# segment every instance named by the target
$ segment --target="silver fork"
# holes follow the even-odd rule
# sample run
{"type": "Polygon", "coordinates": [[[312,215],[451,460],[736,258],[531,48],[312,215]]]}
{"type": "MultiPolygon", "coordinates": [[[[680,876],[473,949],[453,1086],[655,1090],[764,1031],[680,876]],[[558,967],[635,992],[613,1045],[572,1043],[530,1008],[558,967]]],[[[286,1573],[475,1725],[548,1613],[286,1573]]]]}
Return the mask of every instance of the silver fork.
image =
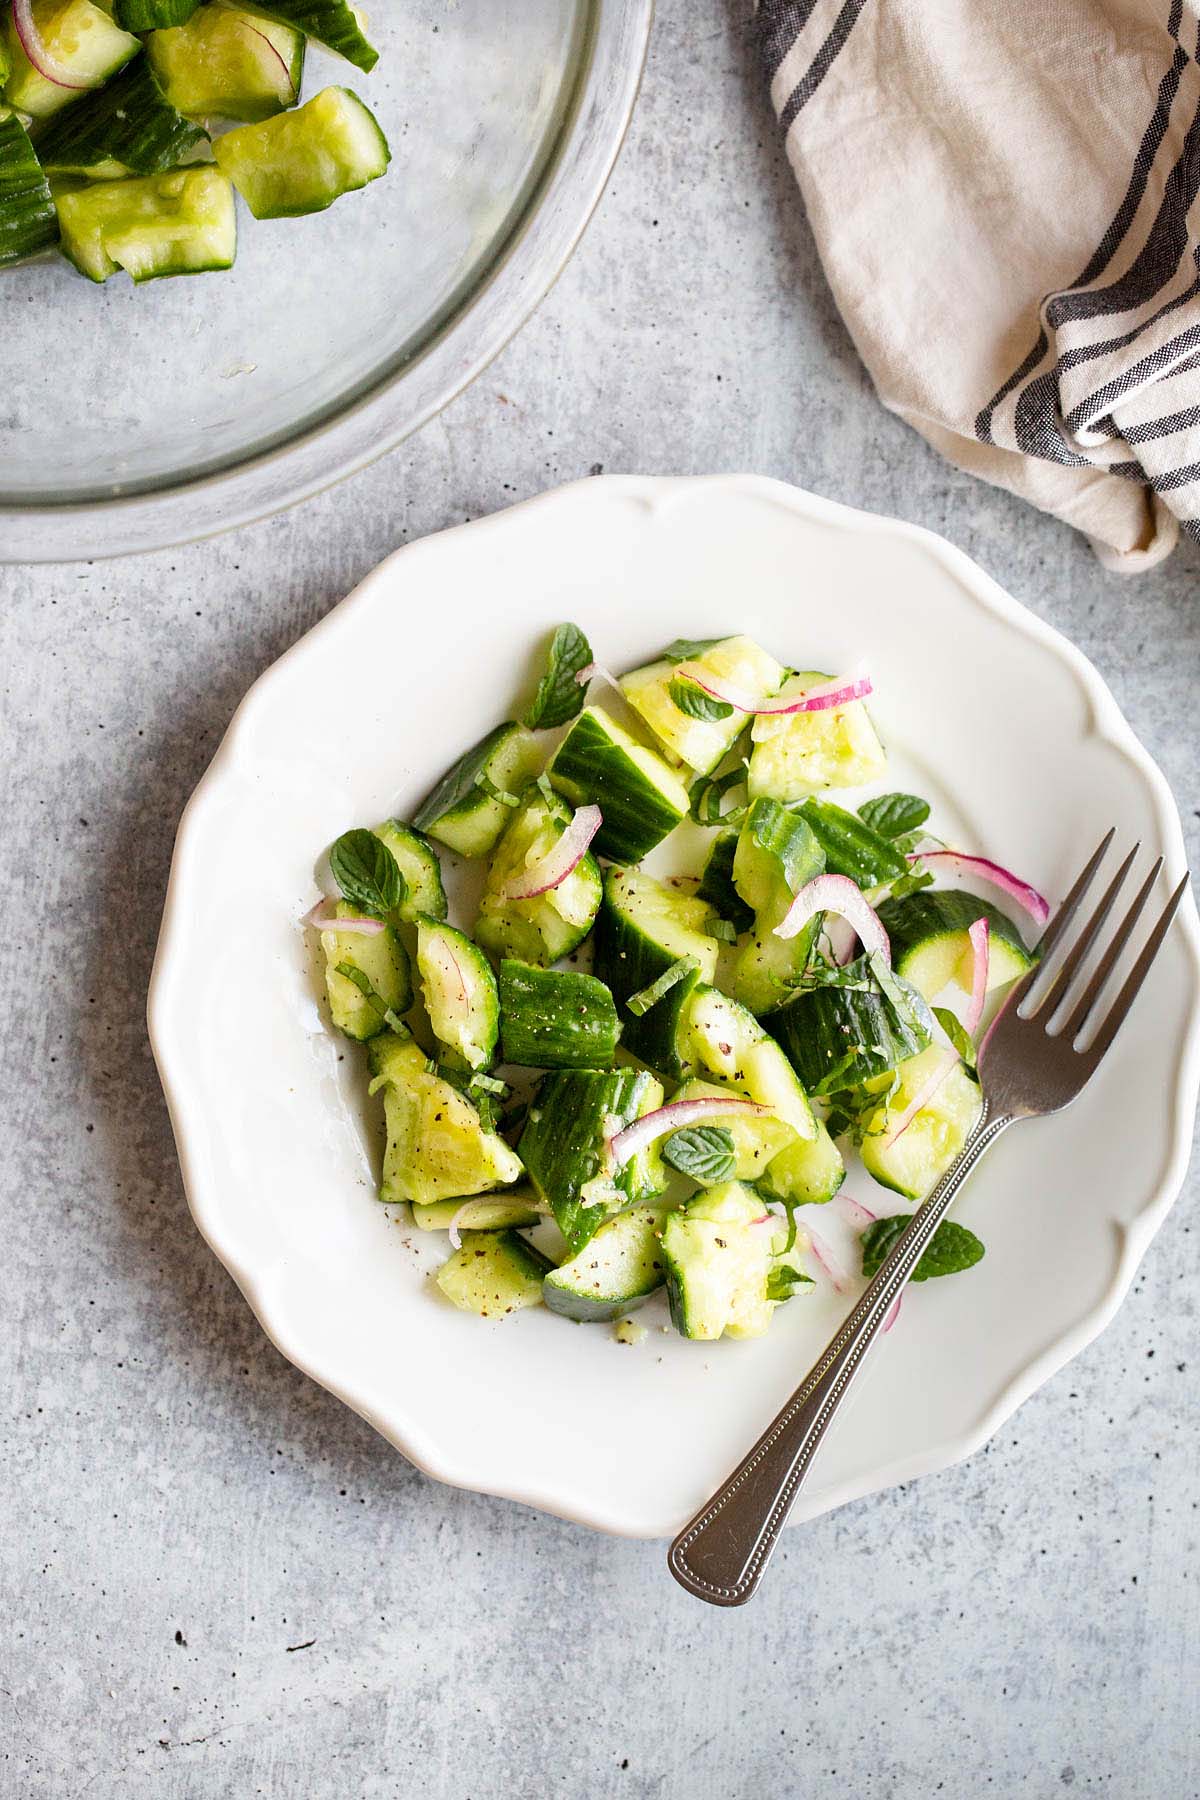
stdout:
{"type": "Polygon", "coordinates": [[[1013,1121],[1058,1112],[1077,1097],[1114,1041],[1161,946],[1189,881],[1186,874],[1173,892],[1122,987],[1086,1047],[1077,1048],[1079,1038],[1090,1023],[1163,865],[1159,857],[1107,946],[1081,994],[1074,996],[1080,971],[1120,893],[1140,846],[1126,857],[1082,929],[1069,945],[1064,933],[1090,889],[1116,833],[1110,830],[1049,924],[1038,947],[1043,959],[1017,984],[987,1034],[978,1060],[984,1105],[963,1150],[916,1212],[848,1317],[787,1404],[730,1477],[673,1541],[667,1560],[673,1576],[695,1596],[717,1606],[737,1606],[752,1598],[825,1434],[923,1252],[962,1185],[987,1150],[1013,1121]],[[1047,978],[1045,959],[1055,950],[1066,950],[1047,978]],[[1074,997],[1074,1010],[1060,1023],[1065,1004],[1074,997]]]}

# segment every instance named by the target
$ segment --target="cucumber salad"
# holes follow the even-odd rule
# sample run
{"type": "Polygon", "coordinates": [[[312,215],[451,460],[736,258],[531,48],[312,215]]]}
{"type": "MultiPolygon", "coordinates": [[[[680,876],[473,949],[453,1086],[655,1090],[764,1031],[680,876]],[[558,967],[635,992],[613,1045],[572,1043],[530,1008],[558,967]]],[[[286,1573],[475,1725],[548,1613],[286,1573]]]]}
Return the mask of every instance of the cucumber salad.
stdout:
{"type": "Polygon", "coordinates": [[[247,6],[213,0],[0,0],[0,268],[57,247],[82,274],[98,284],[124,269],[134,282],[232,268],[237,248],[235,189],[258,220],[314,213],[384,174],[391,159],[387,140],[366,104],[346,86],[326,86],[300,105],[306,50],[311,40],[367,73],[378,60],[359,13],[345,0],[263,0],[247,6]]]}
{"type": "MultiPolygon", "coordinates": [[[[387,1128],[379,1200],[407,1204],[419,1230],[449,1234],[436,1285],[456,1307],[493,1318],[539,1303],[573,1321],[613,1321],[626,1342],[645,1334],[627,1315],[664,1286],[674,1327],[686,1338],[757,1337],[799,1289],[819,1281],[843,1290],[875,1271],[918,1202],[958,1153],[981,1108],[974,1054],[998,992],[1032,966],[1022,930],[1045,922],[1047,902],[1006,868],[943,844],[928,831],[929,805],[913,794],[884,791],[888,761],[868,709],[870,677],[795,671],[746,636],[673,643],[655,660],[616,679],[594,661],[585,635],[570,623],[557,628],[533,702],[465,752],[410,818],[349,830],[329,850],[330,890],[302,922],[318,935],[333,1026],[366,1046],[365,1076],[387,1128]],[[450,922],[441,856],[477,861],[481,895],[470,916],[450,922]],[[842,1194],[848,1150],[897,1201],[886,1214],[842,1194]],[[852,1266],[825,1241],[812,1209],[832,1203],[856,1245],[852,1266]],[[828,796],[856,789],[854,810],[828,796]]],[[[970,1268],[985,1252],[972,1232],[945,1221],[916,1270],[917,1280],[970,1268]]]]}

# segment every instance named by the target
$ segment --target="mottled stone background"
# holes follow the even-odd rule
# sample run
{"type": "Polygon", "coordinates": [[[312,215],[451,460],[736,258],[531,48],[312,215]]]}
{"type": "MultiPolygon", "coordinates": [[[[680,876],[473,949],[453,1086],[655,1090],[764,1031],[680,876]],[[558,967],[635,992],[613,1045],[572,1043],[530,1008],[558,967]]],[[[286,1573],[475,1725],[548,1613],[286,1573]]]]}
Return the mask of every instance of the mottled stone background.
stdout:
{"type": "Polygon", "coordinates": [[[757,1604],[731,1616],[704,1610],[669,1583],[660,1546],[626,1543],[426,1482],[352,1414],[281,1361],[190,1224],[143,1024],[144,997],[177,817],[247,685],[396,544],[595,469],[658,472],[754,469],[941,530],[1085,650],[1172,781],[1197,849],[1197,551],[1137,580],[1106,575],[1069,531],[951,470],[876,404],[830,303],[757,80],[738,8],[719,0],[663,0],[642,102],[629,144],[582,249],[538,316],[470,392],[396,456],[299,511],[215,543],[115,565],[0,571],[6,850],[3,862],[3,1205],[0,1334],[7,1405],[1,1427],[0,1792],[17,1796],[428,1796],[753,1797],[1051,1796],[1072,1788],[1130,1800],[1184,1800],[1200,1791],[1197,1394],[1195,1185],[1174,1212],[1115,1324],[969,1464],[797,1530],[757,1604]]]}

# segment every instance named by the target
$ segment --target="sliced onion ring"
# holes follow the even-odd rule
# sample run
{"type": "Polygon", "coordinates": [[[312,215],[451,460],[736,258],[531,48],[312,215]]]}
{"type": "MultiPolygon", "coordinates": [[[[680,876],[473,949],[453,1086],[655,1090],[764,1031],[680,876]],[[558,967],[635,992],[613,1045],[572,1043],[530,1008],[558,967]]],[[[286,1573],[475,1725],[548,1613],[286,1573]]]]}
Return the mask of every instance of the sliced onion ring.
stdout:
{"type": "Polygon", "coordinates": [[[891,956],[890,941],[884,926],[855,883],[846,876],[825,874],[817,877],[800,889],[781,923],[775,929],[775,935],[785,938],[795,937],[808,921],[820,912],[834,912],[849,922],[868,954],[881,954],[890,966],[891,956]]]}
{"type": "Polygon", "coordinates": [[[849,963],[853,958],[858,939],[855,930],[846,918],[839,914],[828,914],[824,922],[822,932],[827,941],[834,965],[841,967],[849,963]]]}
{"type": "Polygon", "coordinates": [[[332,910],[337,903],[324,896],[300,921],[302,926],[312,926],[320,930],[335,930],[346,934],[376,935],[386,929],[384,921],[364,915],[357,915],[349,917],[338,917],[332,910]]]}
{"type": "Polygon", "coordinates": [[[957,1052],[947,1047],[940,1054],[929,1075],[916,1094],[900,1115],[882,1142],[881,1149],[886,1150],[892,1147],[909,1127],[917,1115],[930,1101],[959,1059],[957,1052]]]}
{"type": "Polygon", "coordinates": [[[586,688],[593,679],[599,679],[612,688],[623,701],[625,696],[617,678],[603,665],[596,662],[591,662],[578,672],[575,679],[580,686],[586,688]]]}
{"type": "Polygon", "coordinates": [[[894,1326],[899,1316],[904,1290],[902,1289],[893,1302],[882,1328],[883,1334],[887,1334],[894,1326]]]}
{"type": "Polygon", "coordinates": [[[22,49],[28,61],[39,75],[56,86],[75,91],[85,91],[101,86],[106,78],[102,76],[92,81],[81,81],[71,69],[57,59],[47,47],[33,15],[32,0],[12,0],[12,14],[14,27],[22,49]]]}
{"type": "Polygon", "coordinates": [[[825,1242],[816,1231],[809,1228],[807,1232],[809,1247],[818,1265],[825,1274],[836,1292],[845,1293],[849,1291],[850,1279],[834,1257],[825,1242]]]}
{"type": "Polygon", "coordinates": [[[690,680],[716,699],[742,712],[759,716],[784,716],[832,709],[863,698],[874,690],[869,676],[844,676],[813,686],[802,694],[789,697],[764,698],[712,674],[700,664],[684,662],[676,666],[676,675],[690,680]]]}
{"type": "Polygon", "coordinates": [[[970,875],[988,883],[1017,903],[1040,926],[1044,926],[1049,918],[1049,903],[1036,889],[990,859],[949,850],[910,852],[907,859],[911,863],[920,863],[939,871],[970,875]]]}
{"type": "Polygon", "coordinates": [[[969,936],[972,948],[972,988],[964,1025],[969,1036],[974,1037],[979,1027],[983,1012],[988,986],[990,959],[990,928],[987,918],[981,918],[970,925],[969,936]]]}
{"type": "Polygon", "coordinates": [[[708,1096],[688,1101],[672,1102],[634,1121],[607,1139],[606,1146],[614,1168],[621,1166],[646,1145],[661,1136],[689,1125],[720,1117],[766,1117],[772,1115],[772,1108],[735,1096],[724,1097],[708,1096]]]}
{"type": "Polygon", "coordinates": [[[530,899],[557,887],[572,873],[582,859],[602,823],[602,813],[598,806],[588,805],[579,809],[549,852],[508,885],[505,891],[506,898],[514,900],[530,899]]]}
{"type": "Polygon", "coordinates": [[[838,1200],[844,1209],[849,1213],[851,1221],[864,1229],[879,1217],[867,1207],[847,1194],[843,1193],[838,1195],[838,1200]]]}

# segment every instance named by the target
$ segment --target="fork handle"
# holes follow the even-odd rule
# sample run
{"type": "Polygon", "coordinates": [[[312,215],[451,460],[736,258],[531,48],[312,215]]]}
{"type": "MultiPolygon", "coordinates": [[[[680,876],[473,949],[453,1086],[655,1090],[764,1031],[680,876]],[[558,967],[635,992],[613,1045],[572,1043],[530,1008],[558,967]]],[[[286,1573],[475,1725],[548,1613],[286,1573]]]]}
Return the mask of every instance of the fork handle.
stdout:
{"type": "Polygon", "coordinates": [[[962,1185],[987,1149],[1012,1121],[1012,1114],[992,1114],[985,1097],[982,1112],[962,1151],[917,1211],[851,1312],[790,1400],[714,1497],[696,1514],[671,1545],[667,1561],[674,1577],[691,1593],[715,1606],[735,1606],[745,1603],[755,1591],[824,1436],[922,1254],[962,1185]]]}

